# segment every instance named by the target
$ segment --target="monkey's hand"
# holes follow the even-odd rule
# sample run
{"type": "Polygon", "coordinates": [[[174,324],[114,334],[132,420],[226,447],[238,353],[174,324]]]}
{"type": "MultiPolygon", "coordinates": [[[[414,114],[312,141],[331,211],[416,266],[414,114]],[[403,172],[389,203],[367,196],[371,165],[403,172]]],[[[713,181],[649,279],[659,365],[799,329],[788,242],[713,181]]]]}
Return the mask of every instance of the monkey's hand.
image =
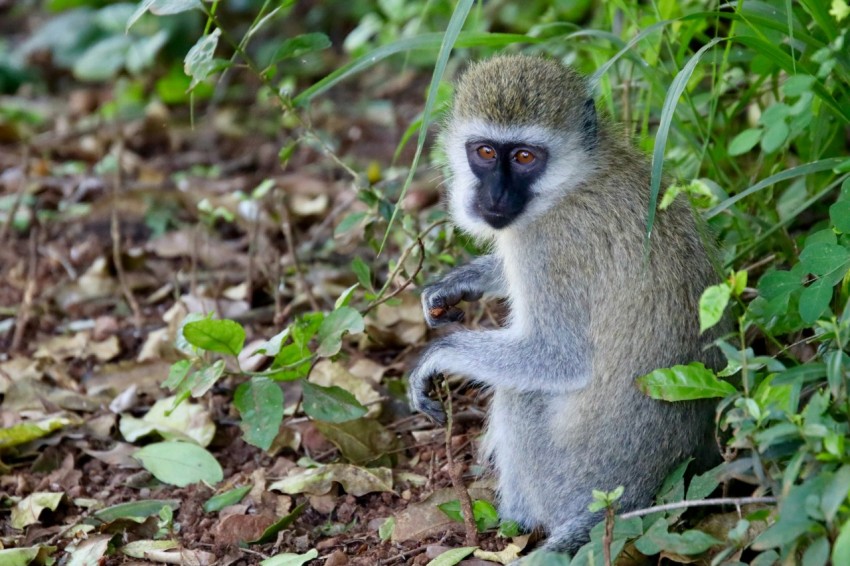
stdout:
{"type": "Polygon", "coordinates": [[[422,293],[422,304],[426,323],[432,328],[463,320],[464,312],[455,306],[462,301],[475,301],[481,299],[484,294],[493,293],[501,295],[505,292],[500,265],[497,258],[492,255],[478,257],[469,263],[450,272],[437,283],[425,287],[422,293]]]}
{"type": "Polygon", "coordinates": [[[439,283],[424,287],[421,298],[424,315],[428,327],[434,328],[454,322],[461,322],[464,317],[464,311],[454,306],[463,300],[476,300],[474,299],[465,299],[466,294],[463,289],[456,285],[439,283]]]}
{"type": "Polygon", "coordinates": [[[434,350],[429,348],[423,355],[409,376],[408,393],[411,409],[423,413],[438,424],[446,424],[446,415],[442,403],[433,397],[441,383],[442,373],[432,369],[434,365],[429,354],[434,350]]]}

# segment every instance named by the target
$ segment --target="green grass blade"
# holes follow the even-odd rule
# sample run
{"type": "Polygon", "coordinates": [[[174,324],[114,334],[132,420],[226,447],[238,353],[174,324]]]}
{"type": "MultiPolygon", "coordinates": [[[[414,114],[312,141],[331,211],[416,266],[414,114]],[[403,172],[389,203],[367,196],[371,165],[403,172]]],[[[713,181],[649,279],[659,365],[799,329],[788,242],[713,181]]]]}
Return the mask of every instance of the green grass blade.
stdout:
{"type": "Polygon", "coordinates": [[[702,56],[710,49],[719,43],[729,39],[724,37],[719,37],[712,40],[699,49],[688,61],[672,82],[662,107],[659,126],[656,135],[653,152],[650,189],[650,198],[646,229],[646,237],[649,242],[656,213],[658,194],[660,189],[666,144],[678,101],[702,56]]]}
{"type": "Polygon", "coordinates": [[[705,214],[705,218],[709,219],[728,209],[734,204],[743,199],[767,187],[786,180],[832,170],[846,159],[842,157],[835,157],[821,160],[790,168],[773,175],[762,180],[743,191],[725,200],[714,207],[705,214]]]}
{"type": "Polygon", "coordinates": [[[446,67],[450,53],[458,38],[464,23],[475,0],[460,0],[456,6],[445,32],[432,76],[422,117],[422,124],[419,131],[415,155],[403,187],[394,208],[378,252],[379,254],[385,245],[399,210],[415,174],[424,146],[428,128],[431,121],[431,115],[437,96],[438,88],[446,67]]]}
{"type": "MultiPolygon", "coordinates": [[[[734,41],[748,47],[768,58],[787,73],[794,74],[798,67],[804,72],[813,76],[817,76],[816,70],[801,62],[797,62],[789,55],[772,43],[766,40],[752,36],[736,36],[734,41]]],[[[850,107],[838,103],[820,80],[816,80],[812,86],[815,95],[819,97],[837,116],[850,124],[850,107]]]]}
{"type": "Polygon", "coordinates": [[[837,38],[839,31],[832,16],[829,13],[829,7],[830,3],[823,0],[800,0],[800,3],[803,7],[812,17],[817,24],[827,36],[830,42],[837,38]]]}
{"type": "MultiPolygon", "coordinates": [[[[441,47],[444,36],[442,33],[428,33],[412,37],[401,39],[380,47],[337,69],[302,92],[293,99],[293,103],[297,106],[306,104],[319,95],[354,75],[395,54],[415,50],[437,49],[441,47]]],[[[501,47],[516,43],[540,43],[545,40],[521,34],[493,33],[484,32],[467,32],[460,35],[456,42],[457,47],[501,47]]]]}

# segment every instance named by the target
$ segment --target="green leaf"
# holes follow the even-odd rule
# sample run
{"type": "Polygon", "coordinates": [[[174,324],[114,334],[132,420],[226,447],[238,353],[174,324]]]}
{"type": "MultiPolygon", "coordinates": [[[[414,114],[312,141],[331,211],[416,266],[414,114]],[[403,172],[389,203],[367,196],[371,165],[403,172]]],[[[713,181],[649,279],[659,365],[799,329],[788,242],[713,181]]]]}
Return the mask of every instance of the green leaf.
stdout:
{"type": "Polygon", "coordinates": [[[229,490],[211,497],[203,504],[203,508],[206,513],[216,512],[226,507],[239,503],[252,488],[251,484],[229,490]]]}
{"type": "Polygon", "coordinates": [[[260,562],[260,566],[301,566],[311,560],[318,558],[318,552],[315,548],[303,554],[284,553],[273,556],[260,562]]]}
{"type": "Polygon", "coordinates": [[[325,49],[331,46],[331,42],[327,35],[323,33],[307,33],[291,38],[285,40],[275,52],[268,65],[273,65],[285,59],[300,57],[308,53],[325,49]]]}
{"type": "MultiPolygon", "coordinates": [[[[499,524],[499,520],[498,513],[494,506],[487,500],[477,499],[472,502],[473,517],[476,525],[477,532],[482,532],[496,528],[499,524]]],[[[452,500],[437,506],[444,514],[454,521],[462,523],[464,521],[459,500],[452,500]]]]}
{"type": "Polygon", "coordinates": [[[396,522],[394,517],[389,517],[379,526],[378,531],[379,537],[383,543],[388,541],[391,537],[395,527],[396,522]]]}
{"type": "Polygon", "coordinates": [[[797,177],[802,177],[825,171],[831,170],[839,165],[845,159],[841,158],[829,158],[798,166],[782,171],[767,178],[763,179],[745,190],[725,200],[706,213],[705,217],[709,219],[726,210],[739,201],[755,193],[775,184],[797,177]]]}
{"type": "Polygon", "coordinates": [[[363,288],[368,290],[373,291],[371,269],[361,257],[355,257],[351,264],[352,271],[354,272],[357,277],[358,281],[363,288]]]}
{"type": "Polygon", "coordinates": [[[717,324],[722,319],[723,314],[731,296],[731,289],[728,283],[721,283],[721,284],[710,286],[702,293],[699,303],[700,332],[703,332],[717,324]]]}
{"type": "Polygon", "coordinates": [[[27,566],[31,564],[49,564],[48,558],[56,549],[56,547],[41,545],[27,547],[3,549],[0,549],[0,564],[7,566],[27,566]],[[37,557],[40,560],[36,561],[37,557]]]}
{"type": "Polygon", "coordinates": [[[210,390],[224,373],[225,365],[224,360],[219,359],[214,363],[201,368],[193,373],[177,387],[175,392],[177,396],[175,403],[175,407],[190,394],[196,398],[203,396],[206,392],[210,390]]]}
{"type": "Polygon", "coordinates": [[[834,475],[821,496],[821,508],[827,521],[831,523],[836,516],[839,509],[847,500],[850,493],[850,464],[844,464],[834,475]]]}
{"type": "Polygon", "coordinates": [[[830,207],[829,213],[832,224],[840,231],[845,234],[850,234],[850,200],[839,200],[830,207]]]}
{"type": "Polygon", "coordinates": [[[305,413],[315,419],[335,423],[340,423],[356,419],[365,415],[367,411],[351,393],[337,386],[325,387],[305,381],[302,383],[303,389],[303,395],[302,406],[305,413]]]}
{"type": "Polygon", "coordinates": [[[241,352],[246,336],[244,328],[239,324],[230,320],[222,320],[204,319],[184,325],[183,335],[190,344],[201,349],[236,356],[241,352]]]}
{"type": "Polygon", "coordinates": [[[280,425],[283,419],[284,407],[284,397],[283,392],[277,383],[265,377],[257,376],[237,387],[234,397],[233,404],[239,412],[242,419],[240,426],[243,432],[245,441],[266,451],[270,448],[279,431],[280,425]]]}
{"type": "Polygon", "coordinates": [[[850,262],[850,250],[839,244],[819,243],[806,247],[800,255],[800,262],[807,272],[820,276],[825,275],[844,267],[850,262]]]}
{"type": "Polygon", "coordinates": [[[188,374],[192,366],[192,362],[189,360],[181,360],[171,365],[167,379],[162,383],[162,387],[167,388],[172,391],[180,385],[188,374]]]}
{"type": "Polygon", "coordinates": [[[148,11],[157,15],[167,15],[180,13],[201,7],[201,0],[143,0],[135,11],[128,19],[126,26],[127,31],[148,11]]]}
{"type": "Polygon", "coordinates": [[[734,394],[736,390],[730,383],[720,380],[701,363],[696,362],[686,365],[679,365],[665,369],[659,369],[637,379],[637,384],[641,391],[653,398],[669,401],[678,401],[720,397],[734,394]]]}
{"type": "Polygon", "coordinates": [[[762,134],[762,130],[757,128],[750,128],[741,132],[732,139],[728,147],[728,152],[729,156],[737,156],[748,152],[758,144],[761,139],[762,134]]]}
{"type": "Polygon", "coordinates": [[[677,74],[673,80],[668,90],[661,110],[659,126],[656,132],[652,157],[650,187],[650,197],[646,225],[646,237],[649,242],[655,218],[659,190],[661,185],[663,165],[667,141],[678,101],[687,86],[696,67],[705,53],[719,43],[728,39],[723,37],[716,37],[704,45],[694,54],[677,74]]]}
{"type": "Polygon", "coordinates": [[[829,556],[830,547],[829,542],[826,536],[821,536],[813,541],[808,547],[803,555],[802,559],[801,566],[826,566],[829,556]]]}
{"type": "Polygon", "coordinates": [[[789,271],[776,270],[768,273],[761,277],[758,286],[759,292],[764,299],[771,300],[783,296],[787,296],[802,286],[799,276],[789,271]]]}
{"type": "Polygon", "coordinates": [[[219,61],[213,58],[221,32],[221,28],[217,28],[211,33],[201,37],[189,51],[184,60],[184,72],[192,78],[191,88],[208,77],[223,66],[226,62],[219,61]]]}
{"type": "Polygon", "coordinates": [[[258,539],[249,542],[249,544],[264,544],[275,540],[278,533],[282,530],[290,526],[303,512],[306,507],[306,503],[302,503],[296,507],[287,515],[283,517],[268,527],[266,529],[258,539]]]}
{"type": "Polygon", "coordinates": [[[78,79],[86,81],[101,81],[113,78],[125,64],[127,53],[133,41],[129,37],[122,35],[114,35],[106,38],[94,44],[79,57],[73,67],[74,76],[78,79]]]}
{"type": "Polygon", "coordinates": [[[827,279],[819,279],[803,289],[799,301],[799,312],[803,321],[808,324],[814,323],[824,312],[829,307],[833,293],[833,287],[827,279]]]}
{"type": "Polygon", "coordinates": [[[800,74],[789,77],[782,86],[782,90],[785,95],[791,97],[796,97],[810,91],[816,78],[810,75],[800,74]]]}
{"type": "Polygon", "coordinates": [[[330,357],[340,352],[343,335],[347,333],[359,333],[363,331],[365,326],[363,316],[353,308],[347,307],[341,307],[331,312],[322,322],[318,330],[318,334],[319,346],[316,353],[321,357],[330,357]]]}
{"type": "Polygon", "coordinates": [[[449,550],[441,554],[434,559],[428,562],[425,566],[455,566],[465,558],[474,552],[479,547],[463,547],[449,550]]]}
{"type": "Polygon", "coordinates": [[[834,543],[831,558],[834,565],[850,564],[850,521],[846,521],[842,527],[840,532],[834,543]]]}
{"type": "Polygon", "coordinates": [[[110,523],[120,519],[127,519],[140,523],[149,517],[153,516],[157,516],[164,507],[168,507],[174,510],[178,509],[181,502],[177,499],[147,500],[135,501],[111,506],[100,510],[94,513],[94,518],[105,523],[110,523]]]}
{"type": "Polygon", "coordinates": [[[339,236],[351,230],[362,223],[364,219],[368,216],[368,212],[355,212],[344,217],[334,229],[334,236],[339,236]]]}
{"type": "Polygon", "coordinates": [[[223,479],[223,472],[221,467],[213,456],[205,449],[195,444],[184,442],[162,442],[149,445],[136,451],[133,455],[153,476],[164,483],[182,487],[202,481],[209,484],[215,484],[223,479]]]}
{"type": "Polygon", "coordinates": [[[775,121],[768,125],[761,140],[761,147],[764,152],[768,154],[773,153],[782,147],[790,134],[790,129],[787,123],[783,120],[779,121],[775,121]]]}

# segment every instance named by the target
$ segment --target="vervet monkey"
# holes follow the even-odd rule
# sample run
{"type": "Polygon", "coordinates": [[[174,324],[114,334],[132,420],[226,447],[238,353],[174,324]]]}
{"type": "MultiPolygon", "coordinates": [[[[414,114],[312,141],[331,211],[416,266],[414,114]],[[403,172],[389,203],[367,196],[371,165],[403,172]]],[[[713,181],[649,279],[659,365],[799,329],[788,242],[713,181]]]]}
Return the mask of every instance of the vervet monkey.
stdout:
{"type": "Polygon", "coordinates": [[[716,334],[699,334],[698,303],[702,291],[717,278],[689,205],[679,200],[657,215],[647,253],[645,233],[650,194],[650,168],[646,157],[597,115],[586,81],[573,70],[549,59],[524,56],[500,56],[472,65],[457,85],[453,109],[441,137],[449,167],[448,202],[453,221],[463,230],[491,246],[493,252],[455,270],[423,291],[422,302],[428,325],[435,327],[461,318],[456,304],[486,295],[505,298],[510,311],[504,328],[478,331],[460,330],[432,342],[409,375],[411,406],[441,423],[446,419],[441,403],[428,396],[439,374],[459,374],[493,390],[484,448],[497,473],[500,515],[529,529],[542,527],[548,534],[547,549],[573,552],[588,540],[588,531],[601,517],[588,511],[593,488],[608,491],[625,486],[619,509],[625,511],[650,505],[663,479],[673,467],[692,456],[698,468],[706,468],[716,457],[713,434],[713,404],[703,402],[670,403],[653,400],[639,391],[633,380],[656,369],[699,360],[716,369],[721,364],[719,353],[710,345],[716,334]]]}

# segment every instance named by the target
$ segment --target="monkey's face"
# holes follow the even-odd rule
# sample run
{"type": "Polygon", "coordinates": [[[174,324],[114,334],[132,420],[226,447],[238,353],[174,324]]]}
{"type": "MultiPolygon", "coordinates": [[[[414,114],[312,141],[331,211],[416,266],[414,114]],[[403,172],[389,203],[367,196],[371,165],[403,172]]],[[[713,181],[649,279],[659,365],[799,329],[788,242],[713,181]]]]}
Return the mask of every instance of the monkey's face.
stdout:
{"type": "Polygon", "coordinates": [[[479,238],[491,239],[506,231],[519,230],[551,208],[552,204],[584,179],[588,168],[588,153],[582,144],[580,131],[556,131],[540,126],[523,125],[503,126],[480,120],[455,121],[443,133],[442,141],[451,174],[448,185],[449,208],[455,223],[467,232],[479,238]]]}
{"type": "Polygon", "coordinates": [[[474,189],[475,195],[472,211],[494,229],[503,229],[515,221],[522,213],[533,196],[531,186],[545,172],[548,155],[546,149],[541,146],[517,142],[501,142],[485,139],[477,139],[466,142],[465,147],[469,168],[477,179],[474,189]]]}

